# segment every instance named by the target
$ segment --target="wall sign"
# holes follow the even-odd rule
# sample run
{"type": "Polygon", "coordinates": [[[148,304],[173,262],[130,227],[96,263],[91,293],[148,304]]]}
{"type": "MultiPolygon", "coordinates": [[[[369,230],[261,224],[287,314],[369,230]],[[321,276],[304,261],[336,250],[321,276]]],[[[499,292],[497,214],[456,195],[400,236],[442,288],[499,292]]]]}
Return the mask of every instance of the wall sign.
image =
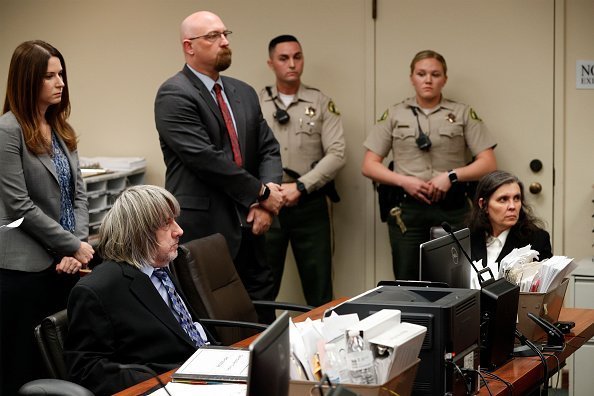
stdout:
{"type": "Polygon", "coordinates": [[[578,60],[576,63],[576,89],[594,89],[594,61],[578,60]]]}

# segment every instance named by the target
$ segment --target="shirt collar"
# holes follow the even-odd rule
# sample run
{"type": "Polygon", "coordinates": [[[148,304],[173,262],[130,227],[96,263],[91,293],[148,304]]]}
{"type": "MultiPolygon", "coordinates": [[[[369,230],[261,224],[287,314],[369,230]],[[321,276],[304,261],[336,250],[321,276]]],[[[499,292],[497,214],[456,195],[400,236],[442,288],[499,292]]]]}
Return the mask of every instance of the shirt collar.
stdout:
{"type": "Polygon", "coordinates": [[[508,229],[504,231],[497,237],[492,236],[492,235],[488,236],[486,243],[487,246],[493,245],[495,243],[499,243],[500,247],[501,246],[505,245],[505,243],[510,231],[510,229],[508,229]]]}
{"type": "MultiPolygon", "coordinates": [[[[141,268],[140,266],[140,271],[147,275],[149,278],[152,277],[153,273],[157,268],[145,263],[141,268]]],[[[159,267],[163,269],[168,269],[168,266],[164,266],[166,267],[159,267]]]]}
{"type": "Polygon", "coordinates": [[[222,87],[224,92],[224,87],[220,75],[219,77],[216,81],[214,80],[210,77],[204,74],[197,71],[190,66],[186,64],[189,70],[197,76],[211,93],[213,92],[214,85],[217,83],[222,87]]]}
{"type": "MultiPolygon", "coordinates": [[[[310,92],[312,90],[306,85],[301,82],[297,92],[293,95],[293,99],[292,103],[295,103],[301,101],[312,103],[314,102],[315,98],[310,92]]],[[[271,90],[272,94],[272,98],[276,99],[279,95],[276,85],[272,85],[271,90]]],[[[267,93],[265,101],[269,101],[272,100],[267,93]]]]}
{"type": "MultiPolygon", "coordinates": [[[[443,97],[443,94],[439,103],[435,108],[433,112],[434,112],[442,108],[449,110],[453,110],[452,101],[443,97]]],[[[419,108],[419,106],[416,100],[416,97],[411,97],[404,100],[404,104],[409,106],[410,107],[415,107],[419,108]]]]}

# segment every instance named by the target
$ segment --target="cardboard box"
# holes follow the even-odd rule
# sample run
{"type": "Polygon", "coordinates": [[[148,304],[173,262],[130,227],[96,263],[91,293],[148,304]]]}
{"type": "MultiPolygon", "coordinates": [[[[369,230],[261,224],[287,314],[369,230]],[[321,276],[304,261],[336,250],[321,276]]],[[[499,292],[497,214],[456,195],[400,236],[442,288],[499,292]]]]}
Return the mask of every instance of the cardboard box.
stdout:
{"type": "MultiPolygon", "coordinates": [[[[381,385],[366,385],[342,384],[346,387],[361,396],[393,396],[397,394],[401,396],[406,396],[411,394],[415,377],[420,359],[416,359],[416,361],[408,367],[400,374],[381,385]]],[[[305,381],[291,380],[289,388],[289,396],[307,396],[319,394],[316,388],[317,382],[309,381],[305,381]]],[[[328,390],[327,386],[323,386],[324,391],[328,390]]]]}
{"type": "Polygon", "coordinates": [[[569,279],[565,279],[557,288],[546,293],[534,293],[522,292],[519,297],[518,312],[518,322],[517,327],[520,332],[530,340],[538,340],[546,336],[545,331],[526,315],[530,312],[535,315],[543,318],[552,323],[557,322],[569,281],[569,279]]]}

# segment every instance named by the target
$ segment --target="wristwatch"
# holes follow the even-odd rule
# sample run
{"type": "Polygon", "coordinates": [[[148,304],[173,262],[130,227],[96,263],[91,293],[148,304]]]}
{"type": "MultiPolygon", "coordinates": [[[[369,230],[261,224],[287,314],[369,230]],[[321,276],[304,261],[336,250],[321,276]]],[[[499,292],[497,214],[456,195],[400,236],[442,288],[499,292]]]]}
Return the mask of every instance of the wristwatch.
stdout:
{"type": "Polygon", "coordinates": [[[458,182],[458,178],[457,174],[455,170],[449,170],[448,173],[448,177],[451,183],[454,184],[458,182]]]}
{"type": "Polygon", "coordinates": [[[270,195],[270,190],[268,186],[264,185],[263,184],[263,189],[257,199],[258,202],[262,202],[268,199],[270,195]]]}
{"type": "Polygon", "coordinates": [[[297,190],[302,194],[307,194],[307,191],[305,186],[301,181],[297,180],[296,183],[297,190]]]}

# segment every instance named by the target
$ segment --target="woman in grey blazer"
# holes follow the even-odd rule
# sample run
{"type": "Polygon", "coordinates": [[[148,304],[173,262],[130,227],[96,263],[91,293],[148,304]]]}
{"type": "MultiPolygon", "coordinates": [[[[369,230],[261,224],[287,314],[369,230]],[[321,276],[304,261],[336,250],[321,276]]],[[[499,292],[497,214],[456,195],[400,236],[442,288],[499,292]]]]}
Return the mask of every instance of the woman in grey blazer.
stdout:
{"type": "Polygon", "coordinates": [[[73,129],[67,122],[70,107],[64,59],[58,50],[43,41],[27,41],[15,49],[10,63],[3,114],[0,118],[0,226],[24,217],[19,228],[0,233],[0,395],[13,395],[24,382],[43,376],[41,359],[33,338],[33,329],[44,317],[65,308],[69,292],[78,278],[78,270],[92,259],[94,250],[85,240],[88,236],[88,219],[87,202],[76,150],[77,139],[73,129]]]}

